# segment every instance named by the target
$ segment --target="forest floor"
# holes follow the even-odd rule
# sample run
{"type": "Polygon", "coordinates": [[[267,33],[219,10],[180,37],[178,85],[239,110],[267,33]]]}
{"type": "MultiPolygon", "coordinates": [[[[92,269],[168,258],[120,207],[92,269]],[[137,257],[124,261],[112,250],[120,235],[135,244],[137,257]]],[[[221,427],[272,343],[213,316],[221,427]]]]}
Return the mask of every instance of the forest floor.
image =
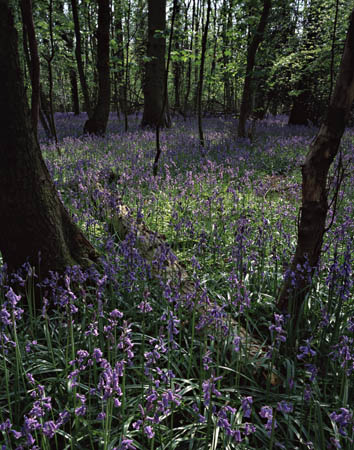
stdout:
{"type": "MultiPolygon", "coordinates": [[[[200,149],[195,119],[174,119],[172,128],[161,131],[161,156],[158,176],[151,176],[156,143],[154,132],[139,128],[141,116],[129,116],[129,132],[124,132],[122,121],[112,115],[106,138],[81,137],[85,117],[66,113],[56,114],[60,151],[40,133],[42,151],[62,199],[71,214],[101,254],[99,264],[84,273],[79,267],[69,268],[60,281],[58,275],[41,282],[43,311],[34,311],[34,286],[27,282],[29,267],[15,277],[2,273],[0,296],[0,374],[4,383],[0,393],[0,427],[4,448],[77,449],[207,450],[222,449],[353,449],[354,306],[353,301],[354,209],[354,129],[348,129],[341,144],[341,159],[346,171],[333,224],[326,235],[321,262],[296,327],[290,315],[280,315],[275,308],[277,295],[295,248],[301,192],[301,164],[317,129],[313,127],[288,127],[286,116],[270,117],[258,123],[252,141],[236,139],[237,120],[223,117],[203,119],[207,147],[200,149]],[[157,236],[162,244],[153,258],[147,259],[139,244],[142,227],[157,236]],[[128,208],[132,229],[123,236],[115,227],[115,213],[124,205],[128,208]],[[177,259],[191,280],[189,291],[181,290],[182,281],[175,272],[168,271],[170,255],[177,259]],[[251,345],[254,339],[261,344],[257,353],[251,345]]],[[[329,195],[336,179],[337,161],[333,169],[329,195]]]]}

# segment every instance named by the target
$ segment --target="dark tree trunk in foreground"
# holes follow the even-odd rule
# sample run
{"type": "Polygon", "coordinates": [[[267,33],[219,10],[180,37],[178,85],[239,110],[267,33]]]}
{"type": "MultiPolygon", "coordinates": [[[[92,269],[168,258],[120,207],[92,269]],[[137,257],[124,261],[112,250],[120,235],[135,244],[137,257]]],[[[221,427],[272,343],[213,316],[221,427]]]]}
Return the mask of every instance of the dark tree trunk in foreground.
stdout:
{"type": "Polygon", "coordinates": [[[166,40],[164,34],[166,26],[166,0],[148,0],[148,32],[147,55],[149,59],[145,66],[144,97],[144,109],[142,122],[141,126],[157,127],[155,126],[164,127],[169,125],[165,112],[161,113],[163,107],[164,97],[165,63],[166,40]]]}
{"type": "Polygon", "coordinates": [[[38,122],[39,118],[40,98],[40,67],[37,43],[33,21],[32,8],[32,0],[21,0],[21,11],[24,29],[26,34],[27,34],[30,54],[30,61],[29,66],[31,78],[32,93],[31,102],[31,116],[32,124],[35,135],[37,135],[38,122]]]}
{"type": "Polygon", "coordinates": [[[303,302],[311,284],[311,277],[319,261],[323,238],[325,231],[328,208],[328,171],[337,153],[354,97],[354,9],[350,18],[350,23],[343,55],[335,88],[328,111],[327,116],[310,148],[302,169],[302,195],[301,216],[299,225],[297,246],[290,270],[294,275],[285,279],[278,300],[278,308],[283,310],[290,309],[290,304],[294,316],[298,317],[303,302]],[[311,269],[309,275],[303,276],[302,269],[307,263],[311,269]]]}
{"type": "Polygon", "coordinates": [[[110,97],[111,91],[110,86],[109,45],[110,37],[109,33],[110,27],[110,0],[97,0],[98,6],[98,17],[97,40],[97,59],[98,81],[98,94],[97,103],[92,116],[86,121],[84,128],[85,133],[100,135],[104,135],[105,133],[109,116],[110,106],[110,97]]]}
{"type": "Polygon", "coordinates": [[[247,60],[246,71],[243,90],[237,134],[242,138],[246,137],[246,122],[251,112],[252,81],[253,70],[257,51],[259,46],[263,39],[265,29],[271,7],[271,0],[264,0],[263,9],[260,20],[252,40],[249,46],[247,54],[247,60]]]}
{"type": "Polygon", "coordinates": [[[85,110],[87,112],[89,119],[92,115],[92,111],[90,101],[89,92],[84,71],[84,68],[82,59],[81,38],[80,26],[78,13],[77,0],[71,0],[73,18],[75,34],[76,41],[75,52],[79,76],[80,83],[84,99],[85,110]]]}
{"type": "Polygon", "coordinates": [[[17,44],[17,34],[15,30],[13,17],[9,5],[9,0],[0,0],[0,98],[1,112],[0,145],[0,250],[10,270],[18,268],[27,260],[37,268],[37,272],[44,276],[51,270],[62,271],[66,266],[77,264],[86,266],[97,257],[95,250],[72,220],[60,200],[43,159],[32,129],[29,110],[26,100],[23,78],[20,67],[17,44]],[[38,257],[40,251],[40,264],[38,257]]]}

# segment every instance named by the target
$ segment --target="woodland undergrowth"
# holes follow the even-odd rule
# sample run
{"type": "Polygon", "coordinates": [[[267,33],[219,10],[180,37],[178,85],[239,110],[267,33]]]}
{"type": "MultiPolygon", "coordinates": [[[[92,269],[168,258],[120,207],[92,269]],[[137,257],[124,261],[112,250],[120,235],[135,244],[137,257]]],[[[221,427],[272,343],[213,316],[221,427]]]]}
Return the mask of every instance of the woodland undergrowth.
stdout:
{"type": "MultiPolygon", "coordinates": [[[[41,281],[26,263],[20,273],[8,275],[2,266],[0,281],[0,437],[4,449],[204,450],[221,449],[353,449],[354,304],[353,300],[354,210],[353,129],[347,130],[340,153],[347,172],[340,190],[333,223],[325,237],[322,258],[297,325],[275,309],[276,298],[295,249],[301,190],[300,166],[316,130],[310,127],[288,127],[285,117],[269,117],[257,123],[252,141],[236,139],[237,121],[230,117],[204,118],[206,145],[201,152],[195,121],[175,119],[172,128],[161,132],[162,154],[158,176],[153,178],[154,131],[139,129],[140,116],[131,116],[128,133],[112,114],[107,138],[80,137],[85,115],[56,114],[60,150],[42,138],[42,151],[64,204],[102,255],[98,264],[85,272],[78,267],[68,268],[66,273],[41,281]],[[129,207],[135,220],[158,234],[186,269],[196,288],[183,297],[177,284],[164,269],[165,259],[148,262],[139,251],[135,227],[122,241],[111,229],[111,213],[122,204],[129,207]],[[241,328],[260,343],[259,352],[252,351],[238,333],[241,328]],[[152,266],[161,268],[157,275],[152,266]]],[[[305,278],[310,268],[303,267],[305,278]]]]}

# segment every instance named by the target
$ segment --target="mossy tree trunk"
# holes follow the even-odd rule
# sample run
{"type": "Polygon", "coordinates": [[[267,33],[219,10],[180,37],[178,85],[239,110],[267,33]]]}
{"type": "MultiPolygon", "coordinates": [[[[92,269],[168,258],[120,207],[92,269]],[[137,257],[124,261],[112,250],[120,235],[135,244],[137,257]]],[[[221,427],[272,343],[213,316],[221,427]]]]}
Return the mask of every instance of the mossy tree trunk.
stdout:
{"type": "Polygon", "coordinates": [[[354,9],[350,18],[350,23],[342,59],[334,92],[332,96],[326,119],[323,123],[316,137],[310,146],[309,152],[302,167],[302,196],[301,215],[299,224],[297,245],[290,269],[290,276],[286,277],[281,290],[278,301],[278,309],[287,310],[292,302],[292,313],[298,318],[301,307],[311,285],[311,278],[319,261],[324,236],[326,228],[326,221],[328,210],[328,174],[330,167],[336,156],[354,98],[354,9]],[[303,272],[304,266],[308,268],[309,272],[303,272]]]}
{"type": "Polygon", "coordinates": [[[95,250],[72,220],[59,198],[44,161],[31,124],[31,118],[26,99],[23,77],[20,67],[17,44],[17,35],[11,10],[9,4],[11,0],[0,0],[0,98],[1,112],[0,147],[0,251],[10,270],[16,269],[28,260],[42,276],[48,275],[49,270],[62,271],[66,266],[77,264],[86,266],[98,257],[95,250]]]}

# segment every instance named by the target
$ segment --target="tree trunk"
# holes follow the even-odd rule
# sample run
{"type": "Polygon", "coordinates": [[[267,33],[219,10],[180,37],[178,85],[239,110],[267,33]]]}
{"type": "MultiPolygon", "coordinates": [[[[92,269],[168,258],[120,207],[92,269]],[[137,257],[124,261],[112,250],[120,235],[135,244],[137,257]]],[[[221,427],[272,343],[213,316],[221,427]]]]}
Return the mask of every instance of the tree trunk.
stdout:
{"type": "Polygon", "coordinates": [[[77,77],[75,69],[71,69],[70,72],[71,93],[73,111],[75,115],[79,115],[80,113],[80,104],[79,100],[77,82],[77,77]]]}
{"type": "Polygon", "coordinates": [[[10,270],[16,269],[28,260],[42,277],[46,276],[50,270],[61,271],[68,265],[80,264],[86,266],[97,257],[96,251],[73,222],[60,200],[43,159],[32,129],[30,115],[26,99],[23,78],[20,67],[17,44],[17,35],[12,14],[9,6],[10,0],[0,0],[0,101],[2,114],[0,132],[0,248],[2,255],[10,270]]]}
{"type": "Polygon", "coordinates": [[[75,34],[76,41],[75,52],[80,82],[83,95],[85,108],[89,118],[92,116],[92,111],[90,101],[89,92],[87,84],[82,60],[81,39],[80,25],[79,20],[78,13],[77,0],[71,0],[73,18],[75,34]]]}
{"type": "Polygon", "coordinates": [[[246,122],[251,112],[252,88],[252,76],[257,50],[263,39],[265,29],[271,7],[271,0],[264,0],[262,14],[256,31],[248,49],[247,56],[246,72],[241,103],[240,113],[238,127],[238,137],[242,138],[246,137],[246,122]]]}
{"type": "Polygon", "coordinates": [[[230,75],[228,68],[230,62],[230,58],[229,54],[230,50],[230,43],[229,32],[232,26],[232,9],[233,5],[231,0],[230,5],[227,0],[224,0],[222,7],[222,29],[221,33],[222,43],[222,52],[223,66],[224,66],[222,75],[224,84],[224,113],[231,113],[233,110],[233,100],[231,92],[231,88],[230,75]]]}
{"type": "MultiPolygon", "coordinates": [[[[199,47],[198,49],[199,31],[200,21],[204,15],[204,0],[196,0],[196,4],[194,20],[195,24],[194,39],[194,61],[197,62],[199,57],[199,47]]],[[[192,83],[194,87],[193,98],[193,112],[196,113],[198,106],[198,94],[199,76],[198,65],[196,62],[194,65],[194,83],[192,83]]]]}
{"type": "Polygon", "coordinates": [[[29,71],[30,69],[32,91],[31,104],[31,117],[33,129],[36,136],[37,136],[37,132],[39,116],[40,98],[40,67],[37,43],[33,21],[32,8],[32,0],[21,0],[21,11],[23,23],[28,40],[30,54],[29,71]]]}
{"type": "Polygon", "coordinates": [[[84,133],[100,135],[104,135],[105,133],[109,116],[110,106],[110,86],[109,47],[110,37],[109,33],[110,27],[110,0],[97,0],[98,4],[98,17],[97,40],[97,59],[98,81],[98,97],[96,106],[92,117],[87,120],[84,126],[84,133]]]}
{"type": "Polygon", "coordinates": [[[118,104],[121,112],[125,115],[127,108],[126,102],[125,83],[125,71],[124,52],[123,29],[123,14],[120,2],[116,2],[115,7],[115,37],[117,44],[117,49],[115,55],[117,59],[116,64],[117,65],[116,78],[118,100],[118,104]]]}
{"type": "Polygon", "coordinates": [[[204,27],[202,38],[201,51],[201,55],[200,70],[198,88],[198,122],[199,138],[200,144],[203,148],[205,146],[205,142],[204,137],[202,125],[202,95],[203,91],[204,71],[205,60],[207,41],[208,31],[210,18],[211,6],[211,0],[208,0],[206,18],[205,26],[204,27]]]}
{"type": "Polygon", "coordinates": [[[295,98],[289,117],[288,125],[308,125],[309,112],[308,103],[308,99],[311,95],[311,93],[305,86],[305,82],[303,78],[299,83],[297,87],[302,92],[295,98]]]}
{"type": "MultiPolygon", "coordinates": [[[[54,113],[53,96],[53,81],[52,62],[54,58],[55,52],[54,42],[53,25],[53,0],[49,0],[49,24],[50,46],[50,54],[45,58],[47,62],[48,70],[49,97],[49,107],[51,127],[52,133],[56,144],[56,146],[58,142],[56,129],[54,113]]],[[[59,147],[57,147],[57,148],[59,152],[59,147]]]]}
{"type": "Polygon", "coordinates": [[[350,18],[350,23],[343,55],[335,88],[328,111],[327,116],[310,148],[302,169],[302,197],[301,214],[296,251],[290,267],[289,275],[285,279],[281,289],[277,305],[279,309],[284,310],[289,309],[291,302],[294,316],[298,317],[303,302],[311,284],[311,278],[319,261],[323,238],[326,228],[326,220],[328,209],[328,172],[331,164],[336,156],[354,98],[354,9],[350,18]],[[302,271],[304,267],[310,271],[304,277],[302,271]]]}
{"type": "Polygon", "coordinates": [[[148,126],[153,127],[157,126],[162,127],[168,126],[165,111],[161,114],[164,98],[165,62],[166,40],[164,34],[166,26],[166,0],[148,0],[148,31],[147,54],[149,60],[146,64],[145,69],[144,96],[144,109],[142,123],[142,127],[148,126]]]}
{"type": "Polygon", "coordinates": [[[314,88],[314,74],[309,72],[308,68],[315,59],[315,50],[321,37],[320,22],[319,12],[322,4],[320,0],[311,0],[305,19],[304,27],[305,31],[303,44],[303,48],[308,54],[306,61],[306,65],[302,68],[302,72],[297,84],[296,89],[301,92],[294,99],[288,122],[289,125],[308,125],[310,117],[314,121],[315,117],[311,117],[311,111],[315,102],[315,99],[313,94],[314,88]]]}
{"type": "MultiPolygon", "coordinates": [[[[80,103],[77,82],[77,74],[76,70],[72,67],[69,72],[71,91],[71,95],[72,109],[75,115],[80,115],[80,103]]],[[[74,48],[73,35],[70,33],[62,31],[60,35],[64,41],[71,55],[73,52],[74,48]]],[[[63,14],[63,11],[60,12],[63,14]]],[[[61,6],[63,7],[63,3],[61,6]]]]}
{"type": "Polygon", "coordinates": [[[183,37],[181,10],[181,6],[179,2],[177,2],[176,11],[176,19],[174,46],[177,55],[177,59],[173,63],[173,70],[174,96],[175,98],[174,103],[174,107],[176,111],[180,111],[181,107],[180,94],[181,81],[182,69],[182,63],[179,58],[179,53],[183,45],[183,37]]]}
{"type": "MultiPolygon", "coordinates": [[[[184,121],[185,119],[186,121],[189,98],[191,87],[192,62],[192,60],[190,56],[188,59],[187,73],[186,76],[186,88],[184,100],[184,121]]],[[[190,50],[190,55],[192,55],[193,49],[194,36],[193,35],[194,31],[195,9],[196,0],[193,0],[192,15],[192,19],[191,28],[192,32],[190,41],[189,52],[190,50]]],[[[185,21],[186,20],[187,22],[187,17],[188,11],[187,9],[185,21]]]]}
{"type": "Polygon", "coordinates": [[[41,123],[46,135],[47,139],[52,139],[52,136],[49,124],[47,122],[46,118],[42,109],[40,108],[39,112],[39,116],[41,123]]]}
{"type": "MultiPolygon", "coordinates": [[[[54,138],[55,134],[55,130],[53,130],[52,125],[52,123],[50,113],[50,108],[48,100],[45,92],[44,91],[43,86],[40,82],[40,110],[42,114],[40,112],[40,118],[42,115],[42,124],[44,123],[43,118],[44,118],[50,131],[50,138],[54,138]]],[[[45,125],[44,128],[46,129],[45,125]]]]}

